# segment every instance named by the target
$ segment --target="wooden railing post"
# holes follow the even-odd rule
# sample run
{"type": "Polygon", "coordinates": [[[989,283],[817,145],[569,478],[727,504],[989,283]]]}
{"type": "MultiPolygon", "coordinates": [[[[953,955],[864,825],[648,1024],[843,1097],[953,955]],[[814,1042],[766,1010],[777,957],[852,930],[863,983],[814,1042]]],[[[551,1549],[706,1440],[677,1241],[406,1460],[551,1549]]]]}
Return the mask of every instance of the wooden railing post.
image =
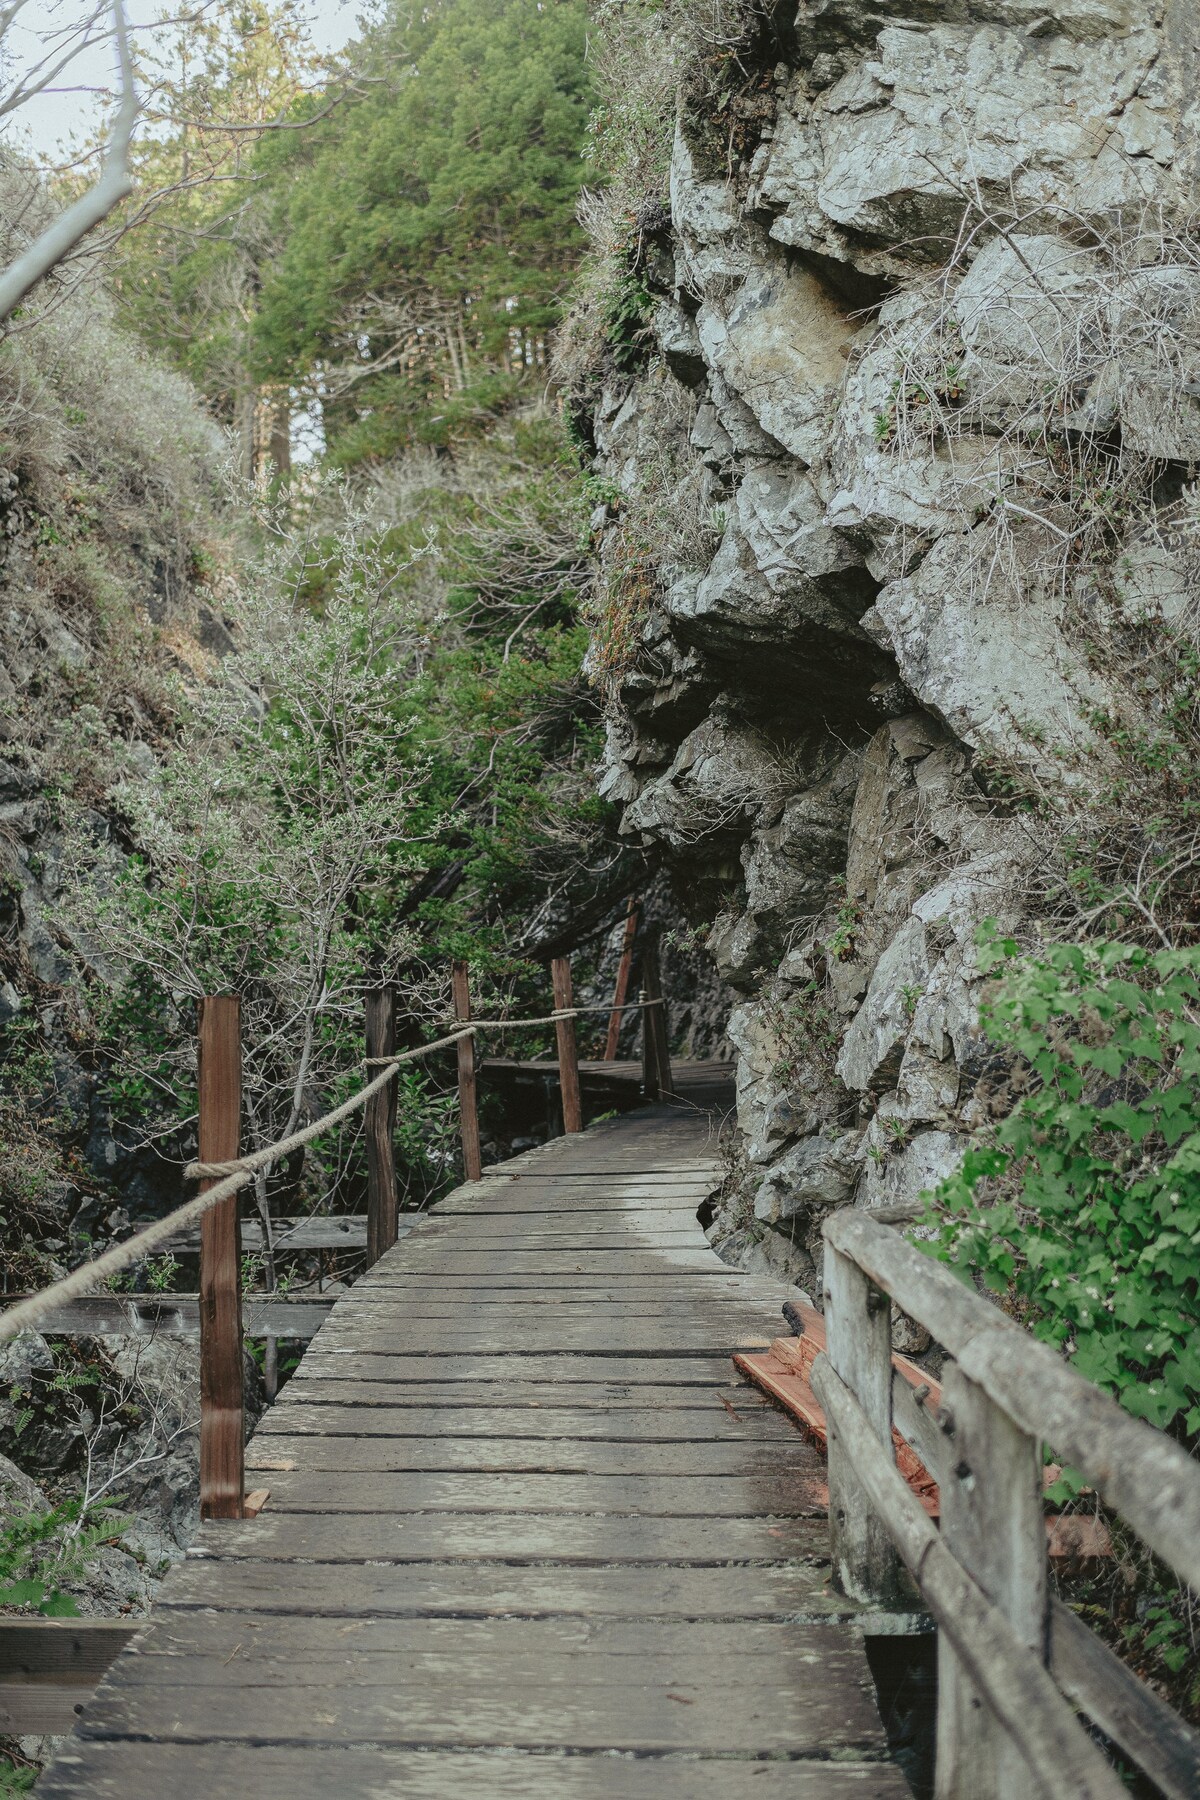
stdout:
{"type": "Polygon", "coordinates": [[[643,1091],[646,1099],[657,1100],[673,1094],[673,1078],[670,1060],[668,1024],[662,990],[657,945],[649,940],[643,949],[641,999],[643,1003],[642,1028],[643,1091]]]}
{"type": "MultiPolygon", "coordinates": [[[[199,1288],[201,1416],[200,1427],[200,1509],[202,1518],[241,1518],[244,1514],[244,1415],[239,1196],[234,1193],[202,1216],[199,1288]]],[[[200,1162],[225,1162],[237,1157],[240,1150],[241,1077],[239,997],[220,994],[200,1002],[198,1082],[199,1104],[198,1155],[200,1162]]]]}
{"type": "MultiPolygon", "coordinates": [[[[854,1262],[825,1243],[824,1290],[827,1355],[835,1372],[852,1392],[878,1436],[884,1453],[894,1463],[890,1305],[887,1296],[874,1287],[854,1262]]],[[[901,1561],[883,1522],[874,1511],[832,1424],[828,1436],[829,1513],[835,1581],[844,1592],[856,1600],[887,1606],[896,1603],[905,1593],[901,1561]]]]}
{"type": "MultiPolygon", "coordinates": [[[[475,1045],[473,1037],[465,1037],[457,1043],[458,1084],[464,1176],[467,1181],[479,1180],[482,1172],[477,1096],[475,1045]]],[[[460,1022],[469,1022],[471,1015],[468,963],[460,960],[452,964],[452,990],[455,1015],[460,1022]]]]}
{"type": "MultiPolygon", "coordinates": [[[[946,1364],[938,1421],[947,1441],[946,1471],[940,1484],[941,1541],[1009,1622],[1042,1666],[1048,1659],[1048,1593],[1041,1448],[953,1364],[946,1364]]],[[[1014,1744],[974,1686],[944,1631],[939,1633],[936,1800],[1024,1800],[1029,1791],[1028,1771],[1014,1744]]]]}
{"type": "MultiPolygon", "coordinates": [[[[579,1075],[575,1018],[556,1019],[556,1033],[564,1131],[576,1134],[584,1129],[579,1075]]],[[[573,990],[570,960],[566,957],[554,957],[551,962],[551,970],[555,1011],[565,1011],[573,1007],[573,990]]]]}
{"type": "Polygon", "coordinates": [[[640,900],[632,895],[629,900],[615,987],[612,1012],[610,1016],[604,1054],[604,1061],[614,1061],[617,1055],[624,1008],[628,999],[634,947],[640,916],[640,900]]]}
{"type": "MultiPolygon", "coordinates": [[[[395,1079],[373,1095],[366,1105],[365,1124],[368,1173],[367,1217],[367,1266],[372,1265],[398,1238],[398,1201],[394,1147],[398,1084],[395,1079]]],[[[365,1006],[365,1031],[369,1078],[380,1072],[371,1062],[394,1055],[396,1048],[396,994],[394,986],[386,985],[367,994],[365,1006]]]]}

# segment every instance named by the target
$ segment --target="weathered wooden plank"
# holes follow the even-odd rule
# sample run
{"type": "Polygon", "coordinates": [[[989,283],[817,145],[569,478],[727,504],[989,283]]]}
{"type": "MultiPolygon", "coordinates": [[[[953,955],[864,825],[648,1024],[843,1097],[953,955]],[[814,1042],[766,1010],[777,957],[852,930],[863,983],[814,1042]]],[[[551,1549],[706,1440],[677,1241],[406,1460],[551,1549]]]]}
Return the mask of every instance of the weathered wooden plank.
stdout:
{"type": "MultiPolygon", "coordinates": [[[[705,1694],[698,1684],[672,1704],[665,1696],[680,1691],[668,1675],[657,1688],[642,1684],[592,1688],[548,1676],[530,1685],[489,1688],[397,1682],[391,1687],[277,1688],[270,1690],[269,1735],[275,1742],[475,1747],[500,1743],[517,1747],[616,1750],[651,1754],[681,1748],[712,1752],[821,1750],[835,1755],[845,1749],[883,1753],[883,1733],[871,1698],[847,1674],[847,1665],[858,1673],[858,1660],[849,1644],[831,1668],[809,1667],[802,1689],[775,1676],[732,1707],[702,1704],[705,1694]]],[[[219,1692],[219,1715],[214,1719],[214,1690],[185,1683],[163,1690],[103,1685],[86,1709],[80,1732],[85,1737],[169,1736],[172,1742],[263,1738],[263,1696],[244,1681],[232,1681],[219,1692]]]]}
{"type": "Polygon", "coordinates": [[[147,1800],[193,1800],[193,1796],[286,1796],[286,1800],[330,1800],[330,1796],[371,1796],[371,1800],[462,1800],[463,1794],[487,1795],[489,1800],[908,1800],[909,1789],[899,1769],[880,1760],[826,1762],[741,1760],[724,1756],[703,1760],[688,1754],[650,1758],[548,1754],[473,1754],[468,1752],[296,1749],[251,1744],[175,1745],[118,1741],[88,1744],[87,1758],[60,1756],[38,1785],[39,1800],[127,1800],[131,1792],[147,1800]]]}
{"type": "MultiPolygon", "coordinates": [[[[194,1294],[139,1296],[101,1294],[81,1297],[54,1305],[38,1328],[46,1335],[113,1336],[199,1336],[199,1298],[194,1294]]],[[[334,1310],[332,1300],[293,1301],[250,1295],[243,1300],[243,1331],[246,1336],[274,1335],[304,1341],[315,1336],[334,1310]]],[[[20,1296],[12,1296],[13,1305],[20,1296]]]]}
{"type": "Polygon", "coordinates": [[[571,1271],[559,1276],[512,1274],[500,1266],[491,1282],[478,1274],[447,1275],[431,1280],[427,1274],[412,1272],[371,1280],[368,1288],[362,1279],[354,1285],[366,1296],[395,1298],[396,1302],[418,1296],[508,1297],[519,1298],[562,1295],[604,1304],[650,1296],[666,1305],[674,1295],[678,1304],[730,1296],[761,1305],[769,1318],[798,1291],[784,1286],[770,1287],[755,1279],[724,1272],[719,1268],[670,1276],[644,1273],[617,1276],[571,1271]]]}
{"type": "MultiPolygon", "coordinates": [[[[416,1336],[426,1355],[447,1355],[457,1351],[500,1356],[519,1348],[526,1355],[573,1355],[596,1348],[597,1334],[595,1319],[573,1319],[561,1314],[550,1319],[532,1319],[525,1325],[513,1319],[503,1326],[461,1319],[456,1325],[435,1325],[426,1318],[424,1330],[390,1330],[381,1319],[357,1318],[341,1319],[334,1316],[319,1334],[323,1349],[376,1355],[388,1351],[411,1354],[416,1336]]],[[[716,1319],[706,1326],[690,1319],[628,1319],[620,1333],[613,1332],[613,1355],[677,1355],[686,1350],[732,1355],[733,1350],[765,1350],[771,1340],[744,1324],[730,1312],[730,1319],[716,1319]]]]}
{"type": "Polygon", "coordinates": [[[312,1407],[295,1400],[268,1410],[256,1435],[256,1442],[269,1442],[276,1434],[321,1436],[327,1439],[369,1436],[394,1437],[528,1437],[542,1439],[601,1439],[612,1442],[767,1442],[777,1447],[798,1444],[798,1435],[783,1415],[763,1409],[744,1417],[737,1417],[715,1396],[707,1403],[660,1413],[614,1406],[601,1413],[576,1409],[564,1404],[510,1410],[457,1408],[444,1412],[433,1407],[415,1414],[409,1409],[322,1406],[312,1407]]]}
{"type": "MultiPolygon", "coordinates": [[[[752,1666],[764,1659],[794,1658],[800,1672],[832,1643],[846,1642],[840,1626],[786,1623],[769,1619],[649,1620],[641,1618],[363,1617],[339,1625],[322,1616],[256,1613],[236,1610],[171,1611],[153,1619],[114,1673],[139,1684],[186,1679],[210,1680],[213,1661],[227,1670],[252,1672],[256,1684],[285,1679],[290,1664],[312,1669],[337,1666],[350,1656],[364,1660],[375,1673],[362,1676],[372,1684],[394,1680],[397,1665],[435,1676],[506,1670],[517,1680],[523,1668],[542,1671],[549,1660],[577,1671],[580,1679],[623,1682],[640,1659],[720,1670],[731,1687],[759,1679],[752,1666]]],[[[805,1528],[819,1535],[825,1527],[814,1523],[805,1528]]]]}
{"type": "Polygon", "coordinates": [[[1061,1602],[1050,1601],[1050,1670],[1061,1689],[1151,1780],[1168,1800],[1195,1800],[1200,1791],[1200,1734],[1185,1723],[1161,1697],[1145,1685],[1096,1635],[1061,1602]]]}
{"type": "Polygon", "coordinates": [[[716,1288],[685,1290],[680,1297],[671,1286],[661,1289],[640,1284],[625,1290],[606,1288],[596,1290],[563,1285],[543,1290],[537,1286],[484,1288],[418,1284],[365,1296],[358,1306],[343,1309],[342,1318],[372,1316],[394,1326],[415,1315],[451,1319],[462,1313],[488,1318],[484,1308],[510,1310],[528,1322],[535,1313],[569,1309],[582,1319],[585,1309],[610,1319],[625,1314],[656,1317],[679,1316],[710,1318],[726,1326],[732,1316],[750,1316],[760,1328],[771,1320],[773,1300],[764,1301],[753,1295],[716,1288]]]}
{"type": "Polygon", "coordinates": [[[514,1513],[499,1515],[379,1515],[299,1518],[267,1511],[238,1529],[202,1533],[189,1556],[209,1553],[220,1558],[277,1561],[362,1562],[366,1561],[445,1562],[464,1560],[581,1563],[673,1563],[696,1567],[741,1562],[780,1562],[797,1557],[823,1563],[826,1552],[823,1522],[808,1520],[777,1521],[767,1517],[679,1519],[514,1513]]]}
{"type": "MultiPolygon", "coordinates": [[[[646,1267],[633,1244],[606,1250],[582,1250],[554,1249],[505,1252],[504,1261],[505,1272],[543,1275],[557,1273],[637,1274],[646,1267]]],[[[496,1254],[473,1248],[465,1241],[461,1248],[451,1244],[423,1246],[419,1241],[420,1234],[410,1234],[413,1247],[403,1263],[407,1272],[421,1272],[434,1276],[497,1273],[496,1254]]],[[[711,1250],[663,1250],[658,1253],[664,1267],[684,1273],[714,1272],[714,1258],[711,1250]]]]}
{"type": "Polygon", "coordinates": [[[86,1703],[93,1698],[94,1683],[69,1685],[60,1683],[9,1683],[0,1678],[0,1734],[16,1737],[66,1734],[78,1725],[86,1703]]]}
{"type": "MultiPolygon", "coordinates": [[[[314,1215],[306,1217],[283,1217],[272,1220],[272,1245],[276,1252],[305,1251],[321,1248],[350,1250],[365,1249],[367,1242],[367,1224],[365,1215],[314,1215]]],[[[243,1218],[240,1225],[243,1251],[263,1249],[264,1240],[261,1223],[254,1218],[243,1218]]],[[[180,1233],[171,1240],[171,1247],[180,1252],[197,1252],[199,1247],[199,1230],[180,1233]]],[[[398,1220],[398,1231],[402,1235],[413,1229],[416,1219],[413,1214],[398,1220]]]]}
{"type": "Polygon", "coordinates": [[[515,1380],[592,1383],[609,1380],[631,1385],[667,1383],[710,1388],[734,1379],[727,1356],[709,1347],[690,1353],[632,1355],[623,1351],[609,1354],[593,1345],[588,1351],[561,1356],[538,1353],[514,1353],[509,1346],[504,1353],[482,1354],[473,1351],[427,1354],[407,1344],[393,1353],[374,1344],[364,1352],[335,1347],[323,1333],[306,1355],[297,1376],[328,1373],[344,1376],[351,1371],[364,1379],[396,1381],[414,1389],[421,1384],[452,1381],[456,1384],[497,1383],[515,1380]]]}
{"type": "MultiPolygon", "coordinates": [[[[616,1442],[582,1438],[414,1436],[404,1437],[293,1437],[282,1433],[258,1435],[247,1448],[247,1467],[257,1475],[354,1475],[352,1502],[360,1496],[365,1485],[357,1478],[365,1474],[402,1476],[416,1472],[498,1476],[509,1473],[611,1477],[691,1476],[726,1483],[737,1476],[802,1476],[807,1473],[825,1482],[818,1454],[796,1437],[792,1445],[769,1441],[724,1444],[714,1441],[616,1442]]],[[[271,1509],[285,1507],[294,1487],[271,1479],[271,1509]]]]}
{"type": "MultiPolygon", "coordinates": [[[[757,1691],[780,1682],[780,1669],[766,1654],[738,1656],[727,1651],[697,1657],[684,1645],[670,1652],[596,1656],[583,1649],[565,1653],[551,1644],[522,1653],[422,1653],[396,1643],[396,1631],[416,1623],[449,1627],[450,1621],[390,1621],[392,1641],[374,1634],[375,1649],[358,1646],[356,1623],[352,1645],[346,1639],[300,1651],[266,1653],[261,1628],[293,1621],[240,1619],[240,1635],[222,1638],[223,1650],[133,1658],[120,1672],[121,1687],[161,1690],[165,1698],[181,1685],[203,1690],[216,1708],[229,1690],[243,1687],[255,1693],[265,1708],[272,1705],[272,1690],[289,1687],[305,1695],[319,1713],[322,1693],[336,1686],[394,1691],[417,1684],[432,1697],[450,1691],[453,1705],[474,1692],[494,1696],[526,1688],[563,1691],[568,1680],[576,1693],[603,1692],[607,1704],[637,1680],[647,1692],[670,1690],[716,1713],[736,1694],[753,1702],[757,1691]]],[[[822,1680],[858,1686],[862,1678],[861,1647],[841,1626],[805,1626],[803,1645],[794,1626],[794,1642],[776,1650],[795,1657],[798,1672],[819,1666],[822,1680]]],[[[568,1623],[560,1620],[511,1621],[498,1622],[538,1631],[568,1623]]]]}
{"type": "MultiPolygon", "coordinates": [[[[320,1440],[295,1446],[297,1457],[303,1449],[308,1467],[272,1473],[270,1511],[349,1513],[438,1511],[563,1511],[639,1513],[672,1516],[742,1516],[749,1510],[781,1516],[819,1516],[827,1508],[824,1476],[805,1477],[786,1469],[778,1474],[752,1471],[740,1479],[755,1484],[752,1500],[742,1486],[702,1471],[681,1475],[579,1473],[427,1472],[319,1471],[310,1465],[320,1440]]],[[[286,1453],[260,1459],[256,1450],[255,1462],[288,1460],[286,1453]]]]}
{"type": "Polygon", "coordinates": [[[53,1681],[83,1685],[97,1682],[120,1651],[130,1642],[139,1628],[137,1624],[101,1619],[65,1619],[4,1617],[0,1619],[0,1681],[10,1684],[22,1681],[53,1681]]]}
{"type": "Polygon", "coordinates": [[[635,1566],[622,1568],[524,1567],[478,1563],[435,1565],[293,1564],[282,1581],[277,1564],[189,1560],[171,1572],[160,1595],[159,1609],[226,1607],[268,1614],[297,1614],[330,1619],[393,1615],[688,1619],[825,1619],[843,1616],[846,1603],[829,1590],[824,1570],[795,1566],[737,1566],[700,1570],[635,1566]]]}
{"type": "Polygon", "coordinates": [[[379,1406],[414,1410],[429,1408],[541,1408],[562,1405],[599,1413],[613,1406],[677,1412],[707,1407],[711,1398],[719,1404],[722,1397],[744,1418],[775,1410],[754,1388],[731,1381],[724,1386],[651,1385],[591,1382],[538,1382],[421,1383],[407,1386],[402,1382],[342,1379],[348,1372],[345,1365],[322,1363],[312,1368],[307,1362],[288,1383],[280,1404],[379,1406]]]}

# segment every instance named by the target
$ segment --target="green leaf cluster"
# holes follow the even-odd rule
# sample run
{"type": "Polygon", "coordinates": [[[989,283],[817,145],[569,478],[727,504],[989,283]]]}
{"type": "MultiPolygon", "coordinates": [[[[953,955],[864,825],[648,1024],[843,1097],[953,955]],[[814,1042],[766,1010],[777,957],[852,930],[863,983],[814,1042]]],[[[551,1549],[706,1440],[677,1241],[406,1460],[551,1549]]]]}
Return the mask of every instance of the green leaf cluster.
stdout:
{"type": "Polygon", "coordinates": [[[27,1509],[0,1523],[0,1605],[31,1608],[47,1617],[78,1617],[76,1601],[62,1591],[63,1585],[79,1578],[94,1548],[120,1534],[127,1523],[112,1514],[113,1502],[106,1500],[90,1505],[76,1496],[45,1509],[27,1509]]]}
{"type": "Polygon", "coordinates": [[[337,371],[321,388],[327,436],[344,462],[379,456],[411,441],[444,443],[507,409],[523,381],[545,381],[546,334],[556,322],[583,239],[574,217],[587,170],[583,160],[589,105],[583,0],[438,0],[420,7],[394,3],[354,52],[355,95],[318,126],[263,142],[259,163],[273,200],[277,253],[264,271],[255,330],[262,378],[296,382],[317,368],[337,371]]]}
{"type": "Polygon", "coordinates": [[[1119,942],[1052,945],[1031,956],[987,927],[980,935],[980,956],[995,980],[981,1019],[988,1041],[1012,1058],[1013,1107],[989,1141],[968,1151],[960,1172],[934,1195],[938,1255],[963,1274],[1010,1298],[1036,1336],[1062,1348],[1085,1376],[1116,1396],[1128,1411],[1186,1439],[1200,1432],[1200,948],[1152,950],[1119,942]]]}

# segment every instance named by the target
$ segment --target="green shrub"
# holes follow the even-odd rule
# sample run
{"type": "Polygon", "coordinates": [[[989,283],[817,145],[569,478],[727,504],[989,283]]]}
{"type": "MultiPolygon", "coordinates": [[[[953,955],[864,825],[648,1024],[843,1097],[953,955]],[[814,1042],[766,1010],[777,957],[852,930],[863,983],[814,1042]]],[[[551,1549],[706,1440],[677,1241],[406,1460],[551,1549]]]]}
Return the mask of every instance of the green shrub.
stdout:
{"type": "Polygon", "coordinates": [[[78,1617],[76,1601],[62,1591],[63,1585],[80,1580],[91,1552],[101,1543],[119,1536],[129,1522],[113,1515],[111,1499],[92,1504],[77,1496],[43,1510],[26,1510],[0,1524],[0,1606],[31,1608],[48,1617],[78,1617]]]}
{"type": "Polygon", "coordinates": [[[1117,1397],[1128,1411],[1185,1439],[1200,1429],[1200,948],[1157,950],[1112,942],[1052,945],[1030,956],[986,926],[979,936],[982,965],[996,977],[981,1016],[986,1039],[1012,1058],[1002,1095],[1012,1106],[987,1142],[968,1152],[961,1171],[933,1196],[938,1235],[934,1250],[968,1279],[977,1276],[1011,1306],[1035,1335],[1063,1349],[1081,1373],[1117,1397]]]}

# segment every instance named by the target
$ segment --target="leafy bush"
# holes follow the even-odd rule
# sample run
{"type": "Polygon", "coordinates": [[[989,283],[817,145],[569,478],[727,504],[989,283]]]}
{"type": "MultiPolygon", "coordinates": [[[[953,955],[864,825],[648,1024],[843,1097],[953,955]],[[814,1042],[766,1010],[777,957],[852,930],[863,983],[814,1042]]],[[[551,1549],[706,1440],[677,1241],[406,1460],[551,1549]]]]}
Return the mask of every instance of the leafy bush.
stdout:
{"type": "Polygon", "coordinates": [[[43,1510],[28,1509],[0,1524],[0,1606],[32,1608],[46,1617],[78,1617],[76,1601],[62,1591],[64,1585],[80,1578],[91,1553],[99,1544],[119,1535],[127,1523],[113,1516],[111,1499],[90,1504],[77,1496],[43,1510]]]}
{"type": "Polygon", "coordinates": [[[1007,1300],[1035,1335],[1063,1349],[1083,1374],[1116,1396],[1128,1411],[1187,1439],[1200,1429],[1200,949],[1150,949],[1117,942],[1053,945],[1029,956],[985,926],[979,937],[983,966],[997,978],[982,1012],[987,1040],[1013,1057],[1001,1093],[1014,1103],[987,1143],[968,1151],[961,1170],[934,1195],[938,1255],[969,1279],[976,1275],[1007,1300]]]}

